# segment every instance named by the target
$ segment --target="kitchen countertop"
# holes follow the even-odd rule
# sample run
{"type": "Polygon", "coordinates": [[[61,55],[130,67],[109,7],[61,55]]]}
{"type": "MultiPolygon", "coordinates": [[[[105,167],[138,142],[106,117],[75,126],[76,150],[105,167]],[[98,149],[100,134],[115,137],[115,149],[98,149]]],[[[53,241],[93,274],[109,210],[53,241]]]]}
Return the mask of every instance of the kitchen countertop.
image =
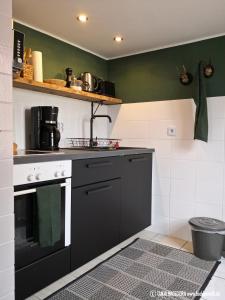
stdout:
{"type": "Polygon", "coordinates": [[[50,153],[41,154],[35,155],[27,155],[23,156],[15,155],[14,158],[14,164],[21,164],[52,161],[67,160],[77,160],[81,159],[102,158],[106,157],[119,156],[132,155],[139,154],[152,153],[156,150],[148,148],[129,148],[127,147],[126,149],[112,150],[102,150],[94,151],[71,149],[61,149],[57,151],[50,153]]]}

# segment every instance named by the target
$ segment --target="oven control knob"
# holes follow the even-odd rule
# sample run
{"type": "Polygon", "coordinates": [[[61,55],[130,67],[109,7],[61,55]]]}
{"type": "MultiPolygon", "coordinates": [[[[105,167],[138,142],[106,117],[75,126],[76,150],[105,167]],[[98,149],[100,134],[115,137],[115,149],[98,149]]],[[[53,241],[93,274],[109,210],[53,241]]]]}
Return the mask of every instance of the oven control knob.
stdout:
{"type": "Polygon", "coordinates": [[[61,176],[64,177],[65,177],[66,173],[64,169],[61,173],[61,176]]]}
{"type": "Polygon", "coordinates": [[[60,172],[58,170],[56,173],[55,171],[55,176],[56,178],[60,177],[60,172]]]}
{"type": "Polygon", "coordinates": [[[41,180],[42,176],[39,172],[36,176],[36,180],[41,180]]]}
{"type": "Polygon", "coordinates": [[[29,181],[29,182],[33,181],[34,177],[31,173],[30,175],[27,176],[27,181],[29,181]]]}

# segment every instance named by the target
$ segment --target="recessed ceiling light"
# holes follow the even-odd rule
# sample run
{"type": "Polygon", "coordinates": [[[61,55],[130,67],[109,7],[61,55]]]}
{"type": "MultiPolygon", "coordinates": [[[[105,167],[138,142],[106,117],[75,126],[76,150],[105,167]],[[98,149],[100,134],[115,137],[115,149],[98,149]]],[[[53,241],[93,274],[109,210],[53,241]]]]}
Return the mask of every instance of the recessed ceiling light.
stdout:
{"type": "Polygon", "coordinates": [[[78,16],[77,19],[79,21],[83,23],[86,23],[88,21],[88,17],[86,15],[82,14],[78,16]]]}
{"type": "Polygon", "coordinates": [[[123,41],[123,37],[121,36],[115,36],[114,39],[115,42],[119,43],[123,41]]]}

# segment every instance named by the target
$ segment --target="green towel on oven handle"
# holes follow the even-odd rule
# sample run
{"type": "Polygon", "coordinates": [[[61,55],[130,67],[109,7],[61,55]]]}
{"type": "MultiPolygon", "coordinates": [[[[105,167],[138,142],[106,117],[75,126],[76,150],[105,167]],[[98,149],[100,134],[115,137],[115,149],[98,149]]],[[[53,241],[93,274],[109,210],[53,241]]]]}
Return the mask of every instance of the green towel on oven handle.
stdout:
{"type": "Polygon", "coordinates": [[[194,139],[203,140],[201,141],[207,142],[208,140],[208,121],[207,102],[206,93],[205,80],[204,75],[203,62],[199,62],[197,75],[195,80],[194,91],[194,101],[196,105],[195,124],[194,135],[194,139]]]}
{"type": "Polygon", "coordinates": [[[41,247],[53,246],[56,242],[60,240],[61,236],[61,188],[60,184],[52,184],[54,185],[43,186],[37,188],[37,199],[38,217],[37,215],[38,223],[38,241],[41,247]]]}

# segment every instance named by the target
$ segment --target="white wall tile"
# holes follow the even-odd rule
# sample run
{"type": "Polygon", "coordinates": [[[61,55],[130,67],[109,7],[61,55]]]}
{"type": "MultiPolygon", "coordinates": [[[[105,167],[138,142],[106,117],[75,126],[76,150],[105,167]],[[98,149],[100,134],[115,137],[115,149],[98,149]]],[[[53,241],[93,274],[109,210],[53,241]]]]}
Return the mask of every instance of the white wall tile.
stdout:
{"type": "Polygon", "coordinates": [[[152,215],[152,224],[149,228],[149,230],[155,232],[167,235],[169,235],[170,230],[169,223],[169,218],[164,217],[156,215],[152,215]]]}
{"type": "MultiPolygon", "coordinates": [[[[20,149],[29,148],[30,146],[30,108],[34,106],[53,105],[59,107],[59,113],[58,118],[61,134],[60,147],[68,146],[67,143],[66,138],[71,137],[85,137],[89,138],[90,134],[90,127],[91,105],[89,102],[74,100],[67,98],[23,90],[21,89],[13,88],[14,112],[13,110],[14,126],[14,140],[18,145],[20,149]]],[[[94,137],[102,137],[104,138],[108,136],[108,120],[103,118],[94,120],[94,137]]],[[[107,106],[101,106],[97,113],[102,114],[107,114],[107,106]]]]}
{"type": "Polygon", "coordinates": [[[155,154],[157,158],[171,158],[172,154],[172,141],[168,140],[149,140],[147,141],[146,142],[146,147],[153,148],[155,149],[155,154]]]}
{"type": "Polygon", "coordinates": [[[191,240],[191,230],[187,219],[174,219],[170,218],[170,230],[169,232],[171,236],[174,236],[184,240],[191,240]]]}
{"type": "Polygon", "coordinates": [[[222,204],[223,196],[223,188],[222,184],[214,182],[201,182],[197,184],[196,201],[204,203],[212,204],[216,204],[220,205],[222,204]]]}
{"type": "Polygon", "coordinates": [[[14,242],[9,242],[11,243],[5,243],[7,244],[0,245],[0,257],[3,258],[4,256],[4,259],[1,259],[0,262],[0,271],[6,269],[7,269],[14,265],[14,242]]]}
{"type": "Polygon", "coordinates": [[[10,158],[12,155],[12,132],[8,132],[0,131],[0,160],[10,158]]]}
{"type": "Polygon", "coordinates": [[[5,130],[12,130],[13,126],[13,118],[12,103],[1,103],[0,101],[0,111],[1,115],[0,120],[0,131],[5,130]]]}
{"type": "Polygon", "coordinates": [[[211,140],[215,140],[224,141],[225,133],[225,118],[220,118],[209,120],[209,139],[211,140]]]}
{"type": "Polygon", "coordinates": [[[221,118],[225,118],[225,108],[224,97],[213,97],[209,99],[208,98],[207,104],[208,102],[208,112],[210,115],[212,119],[221,118]]]}
{"type": "Polygon", "coordinates": [[[14,296],[14,292],[13,294],[12,292],[2,297],[0,297],[0,300],[14,300],[15,299],[14,296]]]}
{"type": "Polygon", "coordinates": [[[11,187],[13,186],[12,175],[12,167],[13,163],[11,159],[7,159],[9,160],[0,160],[0,171],[1,169],[0,176],[0,188],[11,187]]]}
{"type": "Polygon", "coordinates": [[[4,0],[0,0],[1,11],[0,9],[1,14],[3,14],[11,17],[12,15],[12,2],[9,0],[10,1],[4,0]]]}
{"type": "Polygon", "coordinates": [[[0,293],[0,297],[6,297],[13,290],[14,286],[14,270],[12,269],[6,269],[8,270],[0,271],[0,282],[1,286],[0,293]]]}
{"type": "Polygon", "coordinates": [[[12,48],[13,32],[11,28],[12,28],[12,20],[11,16],[3,14],[2,13],[1,9],[0,11],[0,15],[1,31],[1,35],[0,46],[6,47],[8,48],[12,48]]]}
{"type": "Polygon", "coordinates": [[[195,185],[195,181],[191,178],[189,178],[183,179],[173,179],[171,182],[171,196],[173,200],[178,202],[181,201],[185,201],[188,203],[193,202],[195,198],[195,192],[196,190],[195,185]]]}
{"type": "Polygon", "coordinates": [[[152,198],[152,214],[153,216],[158,218],[164,217],[169,218],[170,214],[170,197],[168,196],[163,196],[153,195],[152,198]]]}
{"type": "Polygon", "coordinates": [[[170,179],[155,177],[153,177],[152,184],[152,193],[153,195],[162,196],[169,196],[170,194],[170,179]]]}
{"type": "Polygon", "coordinates": [[[12,214],[14,209],[13,191],[13,188],[11,187],[9,188],[4,188],[0,189],[0,217],[6,215],[12,214]]]}
{"type": "Polygon", "coordinates": [[[7,243],[14,240],[14,216],[12,215],[8,215],[6,216],[0,217],[0,245],[6,243],[7,243]]]}
{"type": "Polygon", "coordinates": [[[181,179],[186,180],[186,179],[190,181],[191,179],[194,183],[196,180],[196,174],[197,164],[195,161],[177,160],[173,160],[175,161],[171,161],[172,166],[171,169],[171,177],[175,179],[181,179]]]}
{"type": "Polygon", "coordinates": [[[12,49],[11,49],[4,47],[0,46],[0,73],[11,74],[12,74],[12,49]]]}
{"type": "Polygon", "coordinates": [[[153,171],[154,177],[167,178],[171,178],[171,167],[172,163],[171,159],[164,158],[160,158],[156,159],[155,154],[153,157],[153,171]]]}
{"type": "Polygon", "coordinates": [[[175,140],[173,141],[172,142],[172,149],[173,155],[171,156],[175,159],[184,160],[196,160],[197,154],[198,144],[193,140],[175,140]]]}
{"type": "Polygon", "coordinates": [[[150,227],[161,233],[168,232],[168,221],[170,225],[169,233],[177,237],[190,239],[190,231],[188,225],[188,219],[193,216],[201,215],[212,216],[225,219],[225,196],[224,192],[225,180],[224,176],[225,170],[224,160],[225,122],[225,97],[208,98],[209,134],[209,142],[205,143],[197,140],[193,140],[195,112],[196,108],[193,99],[128,104],[117,107],[108,108],[109,114],[111,111],[114,118],[113,128],[109,128],[109,135],[124,136],[121,145],[149,147],[147,148],[155,148],[153,164],[153,226],[150,227]],[[176,126],[176,137],[167,137],[167,128],[170,126],[176,126]],[[129,129],[128,124],[135,124],[135,130],[129,129]],[[141,131],[142,136],[138,137],[141,131]]]}
{"type": "Polygon", "coordinates": [[[209,140],[208,143],[207,143],[200,141],[196,141],[198,145],[197,156],[197,160],[201,161],[216,162],[223,162],[224,160],[224,142],[222,141],[213,141],[209,140]]]}
{"type": "Polygon", "coordinates": [[[194,206],[194,216],[197,217],[208,217],[220,219],[222,218],[222,205],[215,204],[201,203],[195,203],[194,206]]]}
{"type": "Polygon", "coordinates": [[[0,74],[0,102],[3,101],[3,102],[8,101],[12,101],[12,76],[10,75],[0,74]]]}

